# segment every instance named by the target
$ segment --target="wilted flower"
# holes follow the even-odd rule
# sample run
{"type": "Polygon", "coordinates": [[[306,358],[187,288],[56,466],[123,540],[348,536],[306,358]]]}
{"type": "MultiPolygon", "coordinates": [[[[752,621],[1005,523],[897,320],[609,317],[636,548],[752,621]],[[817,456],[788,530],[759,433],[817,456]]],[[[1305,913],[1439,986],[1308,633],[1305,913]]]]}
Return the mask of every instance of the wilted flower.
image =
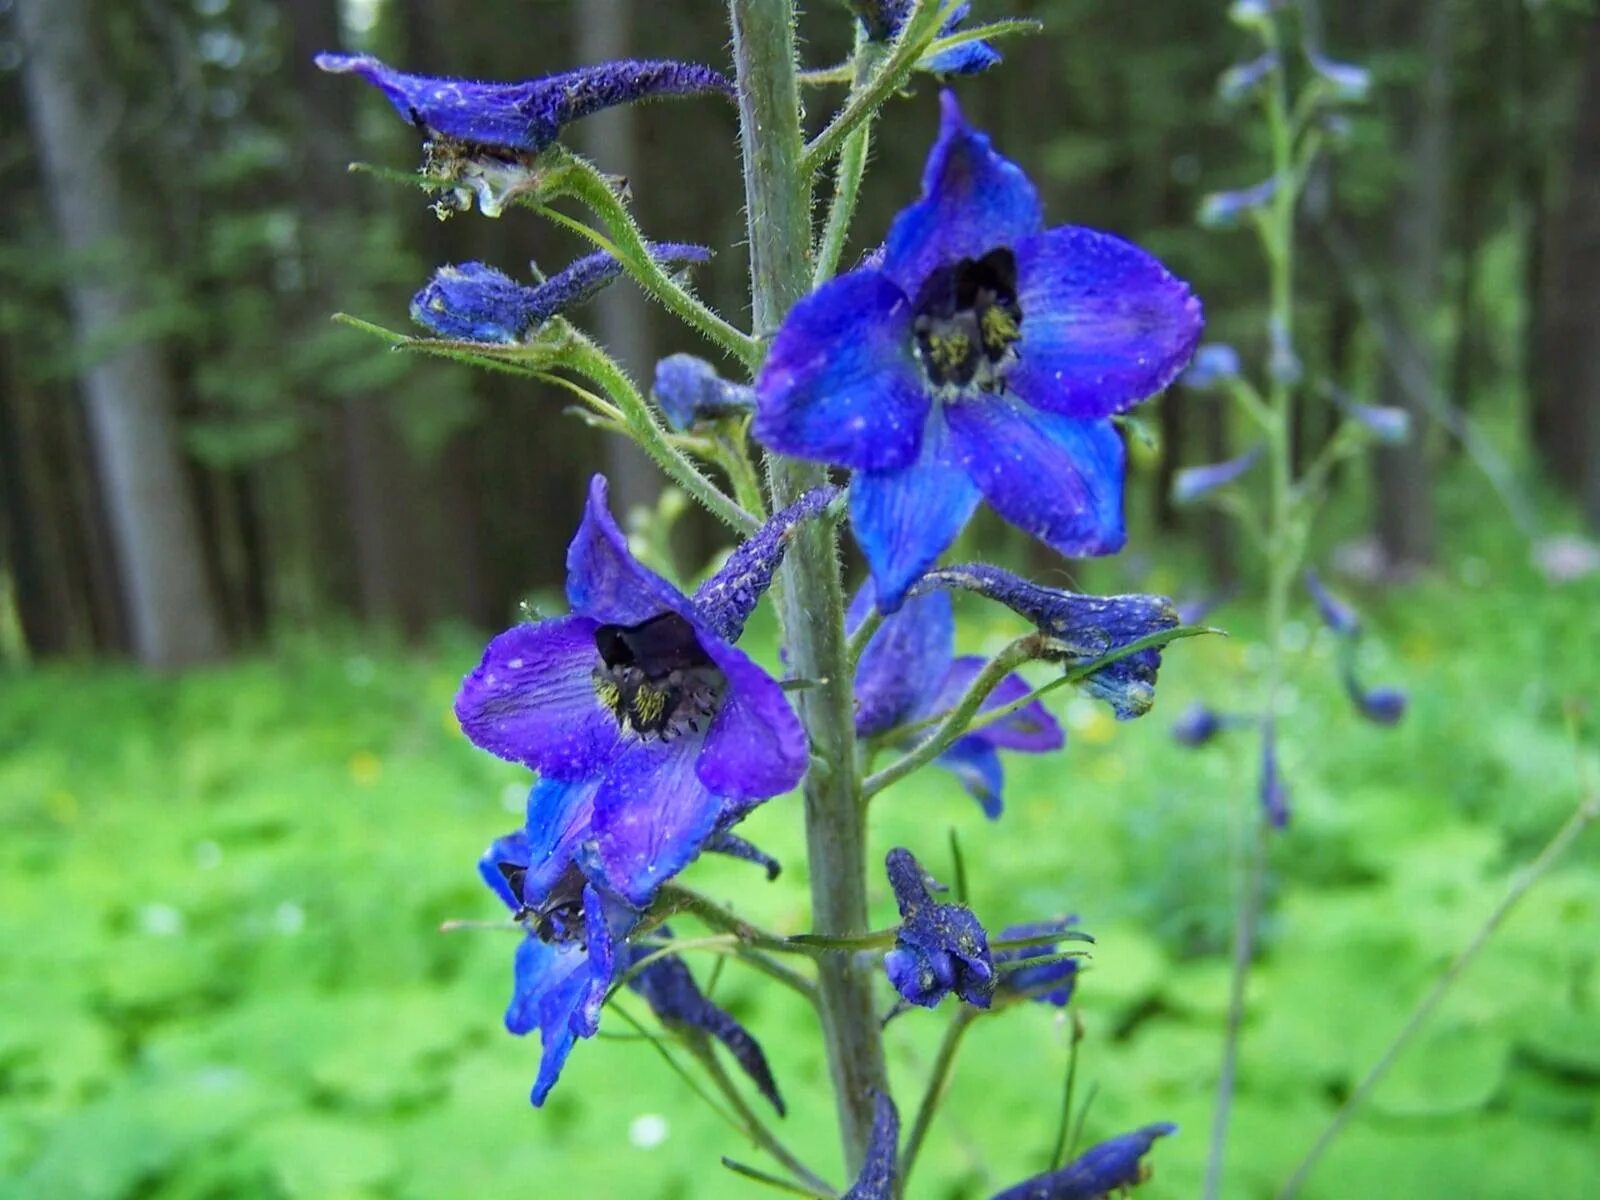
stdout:
{"type": "MultiPolygon", "coordinates": [[[[650,958],[656,952],[651,946],[635,945],[626,950],[624,965],[630,968],[650,957],[649,962],[628,980],[628,986],[645,999],[659,1020],[669,1028],[698,1031],[718,1039],[780,1115],[785,1115],[785,1106],[776,1086],[769,1064],[758,1042],[739,1022],[705,996],[696,983],[688,967],[679,956],[671,954],[650,958]]],[[[662,937],[671,938],[671,931],[664,925],[656,931],[662,937]]]]}
{"type": "MultiPolygon", "coordinates": [[[[1041,943],[994,952],[995,965],[1002,968],[997,991],[1059,1007],[1069,1004],[1075,985],[1080,962],[1075,958],[1057,958],[1059,943],[1041,943]],[[1040,957],[1053,960],[1034,965],[1014,966],[1040,957]]],[[[1078,922],[1076,915],[1058,919],[1013,925],[1002,930],[997,941],[1002,942],[1039,937],[1072,929],[1078,922]]]]}
{"type": "MultiPolygon", "coordinates": [[[[861,655],[855,682],[857,736],[870,737],[941,714],[955,705],[984,666],[982,657],[954,655],[954,625],[949,595],[938,591],[912,597],[900,610],[885,619],[861,655]]],[[[1065,740],[1061,727],[1040,701],[1034,700],[1011,714],[959,737],[935,762],[954,773],[992,819],[1002,811],[1003,769],[1000,750],[1041,753],[1061,748],[1065,740]]],[[[1013,673],[988,695],[979,712],[1017,702],[1031,691],[1026,681],[1013,673]]],[[[873,602],[870,583],[851,603],[847,624],[852,631],[865,617],[873,602]]],[[[932,732],[929,728],[905,740],[910,744],[932,732]]]]}
{"type": "Polygon", "coordinates": [[[1262,748],[1259,787],[1259,797],[1263,812],[1273,827],[1281,829],[1287,826],[1290,818],[1289,799],[1289,790],[1278,769],[1275,725],[1269,720],[1262,726],[1262,748]]]}
{"type": "Polygon", "coordinates": [[[874,1095],[874,1118],[864,1162],[857,1179],[840,1200],[892,1200],[896,1178],[896,1165],[899,1134],[899,1116],[892,1099],[881,1090],[874,1095]]]}
{"type": "Polygon", "coordinates": [[[1242,189],[1209,194],[1202,199],[1197,219],[1202,227],[1220,229],[1235,228],[1246,215],[1260,210],[1271,202],[1276,193],[1276,178],[1270,178],[1254,186],[1242,189]]]}
{"type": "MultiPolygon", "coordinates": [[[[1153,595],[1089,596],[1043,587],[987,563],[953,565],[930,572],[918,587],[919,592],[951,587],[975,592],[1003,604],[1032,622],[1050,641],[1046,658],[1071,668],[1101,658],[1147,636],[1177,627],[1179,621],[1170,599],[1153,595]]],[[[1158,647],[1148,647],[1114,660],[1081,681],[1083,689],[1110,704],[1119,720],[1140,716],[1151,708],[1162,655],[1158,647]]]]}
{"type": "Polygon", "coordinates": [[[712,420],[753,411],[755,401],[753,388],[725,380],[709,362],[693,355],[680,353],[659,360],[656,366],[653,391],[656,400],[671,427],[679,431],[687,430],[701,420],[712,420]]]}
{"type": "Polygon", "coordinates": [[[906,1001],[924,1007],[934,1008],[952,989],[962,999],[981,1008],[989,1007],[996,983],[994,965],[983,926],[967,907],[933,901],[927,875],[909,851],[898,847],[890,851],[885,864],[902,919],[894,948],[885,955],[884,966],[892,984],[906,1001]]]}
{"type": "Polygon", "coordinates": [[[1208,390],[1237,378],[1241,373],[1241,362],[1237,351],[1232,346],[1221,343],[1206,343],[1197,349],[1189,365],[1178,377],[1177,383],[1181,386],[1197,390],[1208,390]]]}
{"type": "Polygon", "coordinates": [[[496,755],[532,767],[551,780],[598,780],[590,807],[570,821],[595,842],[598,873],[615,892],[639,906],[697,854],[712,834],[735,823],[760,801],[793,788],[806,770],[805,734],[776,681],[732,643],[771,579],[795,522],[827,505],[830,489],[805,496],[737,552],[692,600],[636,561],[607,507],[606,481],[597,475],[591,486],[585,517],[567,555],[569,616],[520,625],[494,638],[456,697],[456,714],[469,739],[496,755]]]}
{"type": "MultiPolygon", "coordinates": [[[[938,75],[968,75],[980,73],[1000,63],[1002,55],[986,42],[980,40],[965,43],[946,51],[924,57],[918,65],[919,69],[938,75]]],[[[859,0],[854,4],[871,41],[887,41],[896,38],[913,8],[915,0],[859,0]]],[[[970,14],[971,3],[962,3],[955,6],[939,30],[939,36],[953,35],[970,14]]]]}
{"type": "Polygon", "coordinates": [[[1099,1200],[1123,1189],[1134,1187],[1146,1179],[1149,1171],[1142,1161],[1157,1139],[1175,1133],[1176,1124],[1158,1123],[1099,1143],[1059,1170],[1033,1178],[996,1194],[992,1200],[1099,1200]]]}
{"type": "Polygon", "coordinates": [[[1171,490],[1172,503],[1182,506],[1190,504],[1234,482],[1248,472],[1262,457],[1264,449],[1263,445],[1258,445],[1232,459],[1217,463],[1181,469],[1174,474],[1171,490]]]}
{"type": "Polygon", "coordinates": [[[893,611],[914,582],[953,541],[983,496],[1005,518],[1068,555],[1111,553],[1125,541],[1122,502],[1125,450],[1111,418],[1167,386],[1190,358],[1202,324],[1199,304],[1184,284],[1143,251],[1112,236],[1071,226],[1044,229],[1037,192],[1019,167],[993,152],[988,137],[967,125],[952,93],[945,92],[940,134],[925,168],[922,198],[895,218],[880,265],[857,268],[823,285],[791,309],[757,383],[756,437],[779,452],[854,468],[849,497],[853,527],[873,573],[880,609],[893,611]]]}
{"type": "MultiPolygon", "coordinates": [[[[603,251],[582,257],[557,274],[534,286],[522,285],[495,268],[479,262],[441,266],[429,283],[414,296],[410,310],[413,320],[443,338],[488,343],[512,343],[523,340],[555,316],[590,299],[623,272],[622,263],[603,251]]],[[[648,245],[653,257],[666,264],[706,262],[711,256],[709,249],[692,245],[664,243],[648,245]]]]}

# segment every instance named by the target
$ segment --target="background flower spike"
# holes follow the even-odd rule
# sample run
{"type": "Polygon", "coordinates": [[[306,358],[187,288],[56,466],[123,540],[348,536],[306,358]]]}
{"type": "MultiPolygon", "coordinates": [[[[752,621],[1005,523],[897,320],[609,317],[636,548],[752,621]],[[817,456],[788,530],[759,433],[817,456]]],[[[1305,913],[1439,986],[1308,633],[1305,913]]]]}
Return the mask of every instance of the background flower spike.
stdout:
{"type": "Polygon", "coordinates": [[[893,1200],[896,1181],[896,1171],[900,1124],[898,1111],[888,1093],[880,1091],[874,1095],[874,1117],[866,1155],[859,1175],[841,1200],[893,1200]]]}
{"type": "Polygon", "coordinates": [[[1176,1133],[1177,1126],[1170,1123],[1156,1123],[1097,1144],[1059,1170],[1035,1177],[996,1194],[992,1200],[1097,1200],[1136,1186],[1148,1177],[1148,1169],[1142,1161],[1157,1139],[1176,1133]]]}

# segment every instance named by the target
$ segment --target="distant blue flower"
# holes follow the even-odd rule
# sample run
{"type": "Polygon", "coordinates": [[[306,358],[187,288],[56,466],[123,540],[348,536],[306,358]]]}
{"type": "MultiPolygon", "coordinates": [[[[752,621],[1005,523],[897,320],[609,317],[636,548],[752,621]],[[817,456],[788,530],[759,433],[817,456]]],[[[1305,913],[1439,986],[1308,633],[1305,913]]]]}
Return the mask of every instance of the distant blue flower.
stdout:
{"type": "MultiPolygon", "coordinates": [[[[1059,954],[1058,943],[1041,943],[994,952],[994,963],[1002,968],[997,991],[1062,1008],[1069,1003],[1075,987],[1079,964],[1076,958],[1065,958],[1030,966],[1010,965],[1059,954]]],[[[1003,928],[997,940],[1001,942],[1038,937],[1071,929],[1079,923],[1076,915],[1063,918],[1015,925],[1003,928]]]]}
{"type": "MultiPolygon", "coordinates": [[[[856,727],[859,737],[872,737],[901,726],[935,716],[954,706],[985,664],[983,658],[954,656],[954,625],[949,595],[940,591],[912,597],[899,611],[886,618],[863,652],[855,675],[856,727]]],[[[956,775],[992,820],[1002,812],[1003,771],[1000,750],[1041,753],[1061,748],[1066,738],[1054,717],[1036,700],[1011,714],[961,737],[934,761],[956,775]]],[[[991,692],[980,712],[1021,700],[1032,690],[1024,679],[1013,673],[991,692]]],[[[869,583],[852,602],[846,624],[852,632],[864,619],[873,601],[869,583]]],[[[911,744],[933,732],[930,728],[906,740],[911,744]]]]}
{"type": "Polygon", "coordinates": [[[1172,737],[1181,744],[1192,747],[1198,747],[1208,744],[1225,729],[1226,720],[1223,715],[1201,702],[1195,702],[1171,726],[1172,737]]]}
{"type": "Polygon", "coordinates": [[[1248,472],[1262,457],[1265,448],[1259,444],[1239,456],[1222,462],[1181,469],[1175,473],[1171,487],[1171,496],[1173,503],[1181,506],[1190,504],[1234,482],[1248,472]]]}
{"type": "Polygon", "coordinates": [[[1369,405],[1356,401],[1341,389],[1326,383],[1324,390],[1346,416],[1362,427],[1378,442],[1384,444],[1402,444],[1410,438],[1411,415],[1404,408],[1369,405]]]}
{"type": "Polygon", "coordinates": [[[671,427],[679,431],[686,431],[701,420],[712,420],[754,411],[755,398],[753,388],[725,380],[709,362],[690,354],[675,354],[660,360],[656,366],[653,391],[656,400],[671,427]]]}
{"type": "Polygon", "coordinates": [[[1236,227],[1245,216],[1265,208],[1276,194],[1276,179],[1269,178],[1259,184],[1243,189],[1213,193],[1203,197],[1197,217],[1198,223],[1205,228],[1228,229],[1236,227]]]}
{"type": "MultiPolygon", "coordinates": [[[[590,299],[624,271],[621,263],[603,251],[582,257],[557,274],[534,286],[522,285],[495,268],[479,262],[442,266],[411,301],[411,317],[418,323],[443,338],[488,343],[513,343],[524,339],[555,316],[590,299]]],[[[649,245],[653,257],[665,264],[706,262],[711,252],[700,246],[666,243],[649,245]]]]}
{"type": "Polygon", "coordinates": [[[856,1180],[840,1200],[892,1200],[896,1178],[897,1153],[900,1127],[898,1112],[891,1098],[881,1091],[874,1094],[874,1118],[864,1162],[856,1180]]]}
{"type": "MultiPolygon", "coordinates": [[[[714,833],[732,826],[760,801],[794,788],[806,769],[805,734],[776,681],[733,645],[787,547],[787,537],[764,531],[729,558],[728,565],[691,599],[635,560],[608,509],[606,481],[597,475],[592,483],[585,517],[567,555],[570,615],[516,626],[491,641],[478,668],[463,681],[454,710],[466,735],[481,748],[538,770],[545,779],[598,782],[590,806],[567,821],[594,843],[599,878],[636,906],[647,904],[660,884],[683,868],[714,833]]],[[[774,527],[792,530],[796,510],[814,511],[828,499],[827,491],[807,497],[774,519],[774,527]]]]}
{"type": "MultiPolygon", "coordinates": [[[[1041,586],[987,563],[958,564],[932,571],[918,587],[919,592],[951,587],[972,591],[1003,604],[1032,622],[1051,641],[1048,658],[1070,668],[1101,658],[1143,638],[1178,626],[1179,620],[1170,600],[1153,595],[1089,596],[1041,586]]],[[[1108,703],[1120,720],[1143,715],[1152,706],[1161,657],[1160,648],[1146,648],[1115,660],[1085,678],[1080,685],[1090,694],[1108,703]]]]}
{"type": "Polygon", "coordinates": [[[1353,102],[1365,101],[1371,86],[1371,72],[1362,66],[1330,59],[1313,50],[1307,49],[1307,59],[1316,75],[1327,85],[1336,99],[1353,102]]]}
{"type": "Polygon", "coordinates": [[[1280,57],[1275,51],[1268,51],[1250,61],[1232,66],[1221,76],[1218,86],[1219,97],[1226,103],[1235,104],[1248,97],[1279,67],[1280,57]]]}
{"type": "Polygon", "coordinates": [[[1408,704],[1407,692],[1399,688],[1387,686],[1365,689],[1359,686],[1353,678],[1349,681],[1351,697],[1361,715],[1374,723],[1387,726],[1397,724],[1403,717],[1408,704]]]}
{"type": "MultiPolygon", "coordinates": [[[[918,65],[919,69],[938,75],[968,75],[980,73],[998,64],[1003,57],[986,42],[981,40],[966,43],[940,53],[924,57],[918,65]]],[[[899,33],[914,6],[915,0],[859,0],[855,5],[870,39],[876,41],[893,40],[899,33]]],[[[954,34],[970,14],[971,3],[957,4],[939,30],[939,37],[954,34]]]]}
{"type": "Polygon", "coordinates": [[[1229,18],[1237,24],[1246,28],[1261,29],[1271,20],[1273,11],[1284,6],[1285,0],[1234,0],[1228,11],[1229,18]]]}
{"type": "Polygon", "coordinates": [[[853,527],[873,573],[880,609],[893,612],[914,582],[954,540],[983,496],[1004,517],[1067,555],[1112,553],[1123,545],[1124,446],[1111,418],[1167,386],[1189,360],[1202,325],[1199,303],[1184,284],[1143,251],[1113,236],[1071,226],[1044,229],[1037,192],[1019,167],[993,152],[988,137],[967,125],[952,93],[945,92],[941,132],[925,167],[922,199],[901,212],[890,229],[881,263],[842,274],[796,304],[777,335],[757,385],[756,436],[775,451],[853,468],[849,502],[853,527]]]}
{"type": "MultiPolygon", "coordinates": [[[[507,1030],[520,1036],[538,1029],[542,1045],[541,1063],[531,1095],[533,1105],[543,1105],[576,1041],[597,1032],[602,1004],[617,974],[617,950],[638,919],[635,911],[590,881],[569,861],[557,880],[529,891],[529,878],[540,872],[540,862],[552,862],[549,853],[560,839],[559,829],[542,828],[544,845],[535,844],[524,830],[495,841],[479,862],[480,875],[527,927],[515,954],[513,995],[504,1017],[507,1030]]],[[[570,794],[584,788],[542,780],[529,807],[557,808],[577,802],[570,794]]]]}
{"type": "Polygon", "coordinates": [[[1297,384],[1303,377],[1304,369],[1287,327],[1275,318],[1268,325],[1269,348],[1267,362],[1267,374],[1273,381],[1289,386],[1297,384]]]}
{"type": "Polygon", "coordinates": [[[323,71],[357,74],[380,89],[401,116],[432,138],[446,138],[471,148],[535,154],[555,142],[565,124],[613,106],[660,96],[732,91],[726,77],[708,67],[669,61],[620,61],[588,66],[524,82],[484,82],[402,73],[367,55],[323,53],[315,61],[323,71]]]}
{"type": "Polygon", "coordinates": [[[1319,574],[1312,568],[1307,568],[1303,576],[1304,582],[1325,624],[1338,635],[1349,638],[1354,637],[1361,632],[1361,620],[1355,610],[1328,590],[1322,582],[1319,574]]]}
{"type": "MultiPolygon", "coordinates": [[[[663,955],[652,959],[628,980],[628,986],[645,999],[659,1020],[669,1028],[699,1031],[720,1041],[780,1116],[785,1114],[785,1107],[765,1055],[756,1039],[735,1019],[705,996],[696,983],[687,965],[676,955],[663,955]]],[[[650,945],[631,946],[625,953],[624,966],[630,968],[656,952],[650,945]]],[[[672,936],[668,928],[663,926],[655,932],[666,939],[672,936]]]]}
{"type": "Polygon", "coordinates": [[[897,847],[887,855],[887,873],[902,919],[894,948],[885,955],[884,966],[893,986],[906,1001],[924,1007],[934,1008],[952,989],[962,999],[981,1008],[989,1008],[996,983],[994,966],[984,928],[971,911],[963,906],[936,902],[931,897],[928,877],[909,851],[897,847]]]}
{"type": "Polygon", "coordinates": [[[1197,349],[1189,365],[1178,377],[1177,383],[1181,386],[1197,390],[1208,390],[1237,378],[1241,372],[1241,362],[1235,347],[1222,343],[1205,343],[1197,349]]]}
{"type": "Polygon", "coordinates": [[[1290,820],[1289,789],[1279,770],[1275,726],[1270,720],[1262,726],[1262,747],[1259,784],[1259,797],[1262,811],[1273,827],[1281,829],[1287,826],[1290,820]]]}
{"type": "Polygon", "coordinates": [[[1023,1182],[996,1194],[991,1200],[1097,1200],[1143,1182],[1149,1173],[1142,1160],[1157,1139],[1176,1132],[1177,1127],[1170,1123],[1159,1123],[1097,1144],[1061,1169],[1023,1182]]]}

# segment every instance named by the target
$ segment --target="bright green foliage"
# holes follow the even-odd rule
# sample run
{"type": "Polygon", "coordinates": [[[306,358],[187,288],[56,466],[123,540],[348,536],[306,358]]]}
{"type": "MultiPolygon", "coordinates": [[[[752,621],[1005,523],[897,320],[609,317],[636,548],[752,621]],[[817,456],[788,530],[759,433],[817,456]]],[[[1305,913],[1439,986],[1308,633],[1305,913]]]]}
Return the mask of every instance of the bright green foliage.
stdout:
{"type": "MultiPolygon", "coordinates": [[[[447,917],[501,918],[470,865],[492,833],[515,824],[525,774],[470,751],[447,715],[457,676],[476,659],[471,641],[446,639],[424,656],[368,652],[349,642],[285,646],[278,655],[174,681],[62,669],[4,681],[0,706],[0,1197],[4,1200],[447,1200],[504,1194],[506,1180],[582,1181],[594,1195],[633,1195],[644,1177],[665,1197],[751,1196],[753,1186],[715,1167],[717,1153],[759,1161],[657,1058],[615,1038],[617,1021],[568,1070],[627,1086],[563,1088],[537,1116],[525,1104],[537,1047],[506,1038],[496,1018],[510,983],[504,932],[435,932],[447,917]],[[646,1114],[666,1117],[665,1142],[617,1137],[646,1114]]],[[[1500,543],[1458,546],[1441,578],[1390,606],[1363,595],[1383,673],[1413,689],[1413,716],[1393,731],[1353,723],[1315,634],[1298,677],[1299,730],[1341,732],[1283,745],[1297,784],[1297,821],[1275,847],[1264,955],[1251,984],[1229,1196],[1269,1196],[1414,1001],[1576,799],[1576,761],[1561,702],[1593,686],[1600,586],[1545,587],[1500,543]]],[[[1146,1192],[1153,1200],[1196,1194],[1226,982],[1229,848],[1254,812],[1250,738],[1191,753],[1170,745],[1163,726],[1235,657],[1253,658],[1248,629],[1171,656],[1155,716],[1117,726],[1092,702],[1064,702],[1070,745],[1063,760],[1015,761],[1005,818],[989,825],[955,784],[918,777],[873,802],[880,844],[913,844],[938,871],[948,825],[960,828],[976,911],[996,925],[1049,911],[1076,911],[1099,940],[1078,988],[1086,1027],[1077,1094],[1098,1087],[1085,1132],[1090,1139],[1157,1117],[1180,1122],[1146,1192]]],[[[1592,835],[1529,897],[1323,1165],[1305,1195],[1512,1198],[1600,1193],[1600,846],[1592,835]]],[[[1048,1157],[1069,1029],[1040,1007],[972,1029],[956,1085],[986,1100],[941,1113],[926,1152],[921,1195],[980,1198],[1048,1157]]],[[[783,1126],[793,1149],[838,1179],[822,1059],[802,1004],[728,963],[714,994],[761,1038],[796,1109],[783,1126]]],[[[689,875],[771,927],[799,933],[806,914],[797,801],[762,808],[748,833],[792,868],[773,886],[744,863],[702,862],[689,875]]],[[[944,1022],[909,1014],[889,1068],[904,1095],[921,1086],[944,1022]]],[[[991,648],[1016,630],[974,610],[967,636],[991,648]]],[[[878,884],[873,915],[887,924],[892,900],[878,884]]],[[[689,954],[703,984],[715,959],[689,954]]]]}

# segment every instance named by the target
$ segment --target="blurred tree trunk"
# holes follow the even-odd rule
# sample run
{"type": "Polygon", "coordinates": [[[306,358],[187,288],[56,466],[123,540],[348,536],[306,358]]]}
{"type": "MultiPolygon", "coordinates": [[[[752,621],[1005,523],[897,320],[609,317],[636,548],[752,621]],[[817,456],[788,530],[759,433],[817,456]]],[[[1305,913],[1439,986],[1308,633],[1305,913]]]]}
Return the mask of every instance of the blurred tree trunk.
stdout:
{"type": "Polygon", "coordinates": [[[1600,20],[1586,21],[1584,60],[1576,110],[1567,151],[1564,196],[1550,212],[1547,229],[1547,254],[1535,344],[1536,362],[1533,379],[1545,455],[1560,481],[1580,497],[1590,521],[1600,526],[1600,330],[1600,20]]]}
{"type": "MultiPolygon", "coordinates": [[[[628,281],[603,291],[595,305],[600,341],[634,378],[648,388],[654,364],[650,307],[641,292],[628,281]]],[[[629,58],[633,39],[632,0],[588,0],[572,8],[578,60],[585,64],[629,58]]],[[[577,130],[582,151],[603,165],[604,171],[633,179],[640,168],[635,106],[621,104],[587,119],[577,130]]],[[[605,464],[614,503],[622,514],[637,506],[653,506],[661,487],[653,464],[636,445],[617,435],[605,437],[605,464]]]]}
{"type": "Polygon", "coordinates": [[[24,83],[36,145],[65,249],[77,258],[98,254],[94,274],[79,273],[67,287],[79,349],[94,358],[83,369],[82,381],[89,432],[114,539],[121,593],[127,610],[135,656],[147,665],[170,666],[215,657],[225,649],[222,628],[209,586],[195,510],[178,445],[172,379],[159,345],[128,339],[142,301],[121,264],[140,261],[115,154],[114,123],[96,95],[105,90],[106,68],[90,35],[96,24],[86,0],[20,0],[16,12],[26,54],[24,83]]]}
{"type": "MultiPolygon", "coordinates": [[[[1431,381],[1437,380],[1438,362],[1429,326],[1440,297],[1445,225],[1448,213],[1450,152],[1452,16],[1450,0],[1396,0],[1394,45],[1413,48],[1422,61],[1422,79],[1398,105],[1401,142],[1408,167],[1390,229],[1395,301],[1391,310],[1402,327],[1393,341],[1418,358],[1419,373],[1431,381]]],[[[1376,532],[1387,563],[1396,570],[1428,563],[1434,555],[1436,534],[1427,443],[1427,417],[1405,380],[1408,365],[1389,354],[1384,360],[1382,381],[1383,403],[1411,411],[1413,435],[1407,444],[1375,450],[1377,493],[1376,532]]]]}

